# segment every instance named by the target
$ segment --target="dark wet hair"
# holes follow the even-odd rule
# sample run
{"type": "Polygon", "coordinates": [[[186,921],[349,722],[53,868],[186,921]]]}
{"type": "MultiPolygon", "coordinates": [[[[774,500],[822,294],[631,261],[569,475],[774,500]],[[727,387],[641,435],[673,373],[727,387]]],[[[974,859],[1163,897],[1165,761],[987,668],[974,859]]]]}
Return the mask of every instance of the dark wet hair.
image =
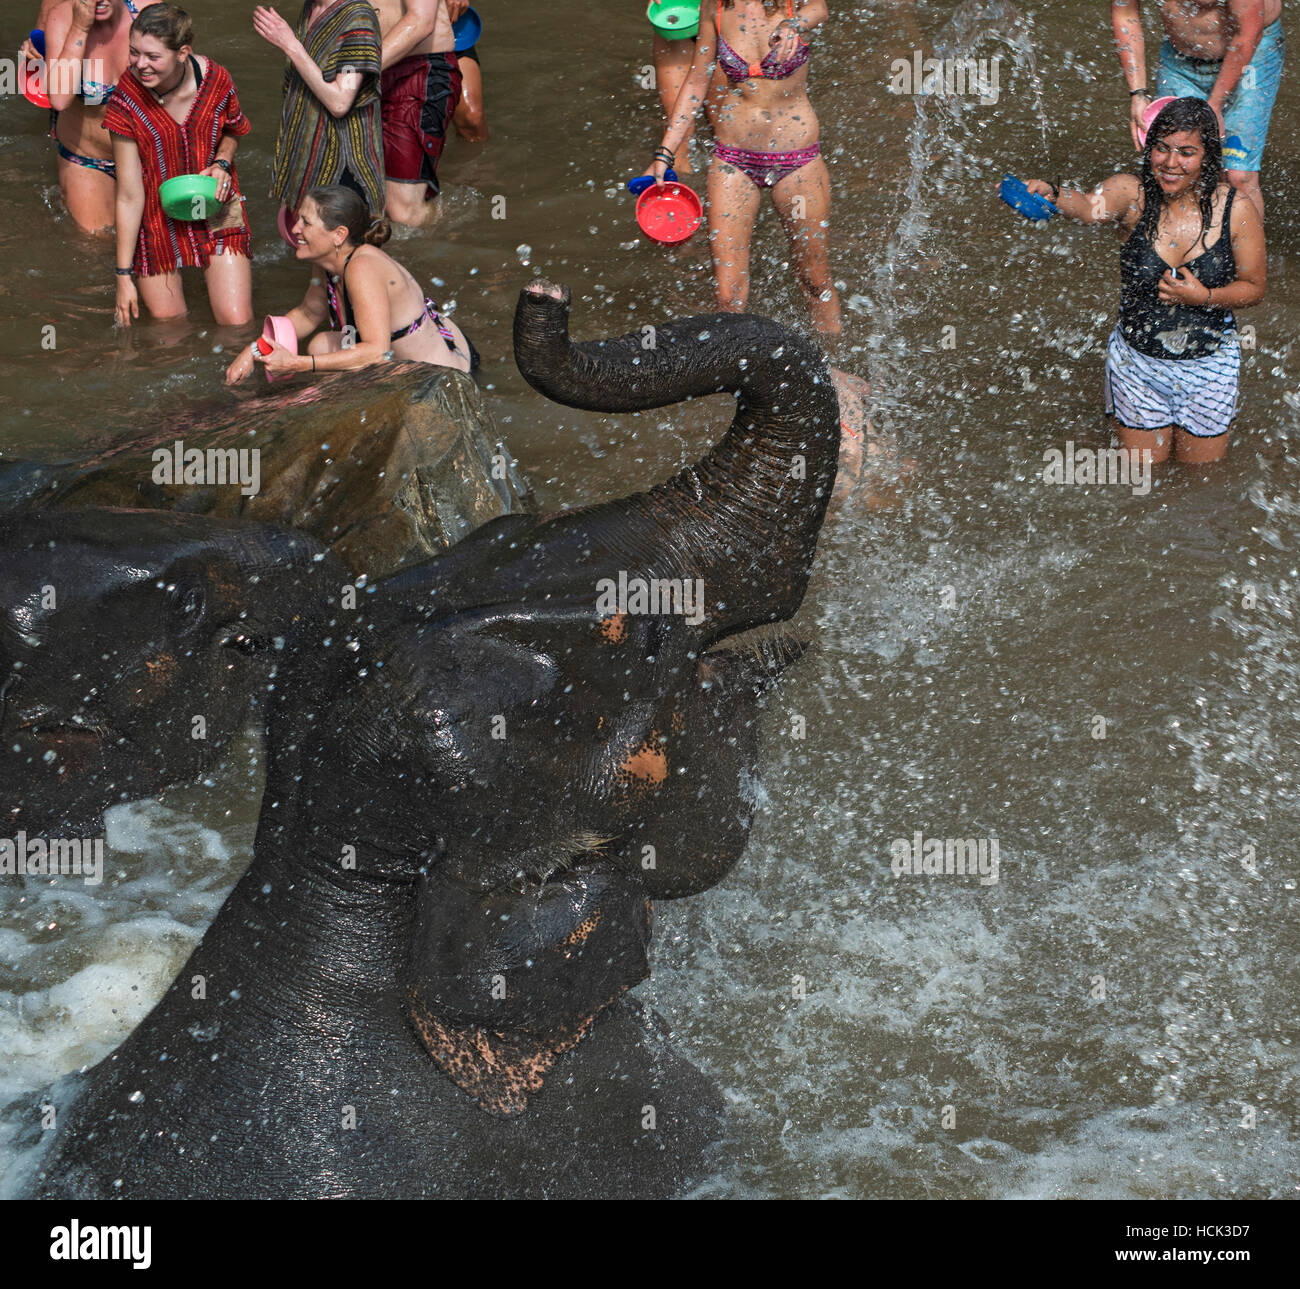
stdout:
{"type": "Polygon", "coordinates": [[[1165,106],[1156,117],[1149,130],[1143,151],[1140,175],[1145,205],[1135,230],[1154,244],[1163,205],[1163,195],[1151,164],[1151,153],[1154,143],[1172,134],[1185,131],[1198,132],[1204,151],[1201,175],[1195,186],[1202,220],[1201,237],[1207,235],[1212,223],[1214,197],[1223,179],[1222,151],[1217,117],[1207,101],[1196,97],[1182,97],[1165,106]]]}
{"type": "Polygon", "coordinates": [[[348,241],[355,245],[366,244],[379,247],[385,244],[393,234],[390,222],[382,216],[373,217],[364,199],[352,189],[343,185],[321,185],[313,188],[306,194],[317,206],[324,224],[327,228],[347,227],[348,241]]]}
{"type": "Polygon", "coordinates": [[[193,46],[193,24],[189,14],[182,9],[169,3],[154,3],[141,10],[132,23],[130,30],[135,34],[155,37],[166,47],[174,52],[185,46],[193,46]]]}

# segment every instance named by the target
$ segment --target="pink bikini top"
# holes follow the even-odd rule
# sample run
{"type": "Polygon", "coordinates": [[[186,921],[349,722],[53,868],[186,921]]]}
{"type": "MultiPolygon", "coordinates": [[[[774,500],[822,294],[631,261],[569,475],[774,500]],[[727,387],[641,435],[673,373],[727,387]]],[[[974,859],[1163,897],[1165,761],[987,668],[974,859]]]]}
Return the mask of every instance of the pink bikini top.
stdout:
{"type": "MultiPolygon", "coordinates": [[[[760,63],[750,64],[738,55],[722,37],[720,26],[723,0],[718,0],[716,23],[718,33],[717,44],[717,60],[728,79],[735,83],[741,83],[752,78],[760,78],[777,80],[787,78],[809,61],[811,52],[810,44],[801,42],[794,55],[786,62],[774,62],[775,50],[769,52],[760,63]]],[[[792,0],[786,0],[789,18],[794,17],[792,0]]]]}

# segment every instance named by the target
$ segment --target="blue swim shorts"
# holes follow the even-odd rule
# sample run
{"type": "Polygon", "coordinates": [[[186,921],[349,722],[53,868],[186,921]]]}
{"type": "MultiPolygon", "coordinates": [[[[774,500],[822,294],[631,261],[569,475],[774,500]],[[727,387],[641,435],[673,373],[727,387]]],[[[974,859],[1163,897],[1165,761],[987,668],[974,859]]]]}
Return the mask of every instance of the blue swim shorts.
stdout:
{"type": "MultiPolygon", "coordinates": [[[[1225,169],[1258,172],[1261,168],[1270,117],[1279,88],[1285,55],[1285,42],[1280,18],[1265,29],[1251,62],[1224,106],[1226,137],[1223,141],[1223,163],[1225,169]]],[[[1190,59],[1176,52],[1167,37],[1160,48],[1156,96],[1195,97],[1208,98],[1221,69],[1221,62],[1190,59]]]]}

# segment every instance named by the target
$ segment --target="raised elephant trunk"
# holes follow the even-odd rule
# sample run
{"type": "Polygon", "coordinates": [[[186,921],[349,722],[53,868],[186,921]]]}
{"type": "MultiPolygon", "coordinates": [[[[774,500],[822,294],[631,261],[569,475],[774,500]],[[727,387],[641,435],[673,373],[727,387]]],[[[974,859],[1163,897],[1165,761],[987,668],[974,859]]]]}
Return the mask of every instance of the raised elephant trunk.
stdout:
{"type": "Polygon", "coordinates": [[[809,340],[766,318],[744,314],[709,314],[607,340],[575,344],[568,336],[569,292],[539,280],[521,292],[514,325],[515,359],[527,382],[550,399],[575,408],[612,413],[653,409],[695,397],[727,392],[738,396],[737,412],[723,440],[702,460],[650,491],[619,503],[628,519],[642,518],[652,524],[656,547],[669,547],[681,561],[675,574],[704,578],[709,614],[706,633],[710,638],[792,616],[802,601],[836,471],[839,438],[837,398],[823,354],[809,340]]]}

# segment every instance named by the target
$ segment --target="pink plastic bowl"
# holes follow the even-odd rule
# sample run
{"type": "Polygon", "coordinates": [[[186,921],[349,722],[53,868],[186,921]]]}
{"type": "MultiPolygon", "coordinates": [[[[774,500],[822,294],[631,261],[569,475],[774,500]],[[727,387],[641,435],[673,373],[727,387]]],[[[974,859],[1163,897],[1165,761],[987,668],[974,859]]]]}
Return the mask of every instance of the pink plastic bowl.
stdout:
{"type": "Polygon", "coordinates": [[[28,59],[24,65],[19,78],[21,92],[28,101],[39,108],[48,109],[52,106],[45,89],[45,64],[28,59]]]}
{"type": "MultiPolygon", "coordinates": [[[[287,317],[268,315],[264,322],[263,339],[272,341],[296,355],[298,351],[298,339],[292,323],[287,317]]],[[[288,376],[275,376],[266,368],[267,380],[272,381],[286,379],[288,376]]],[[[269,352],[269,348],[262,351],[269,352]]]]}
{"type": "Polygon", "coordinates": [[[668,245],[678,244],[690,238],[701,225],[703,213],[702,203],[696,193],[686,185],[679,182],[666,182],[661,189],[652,184],[642,192],[636,203],[636,218],[641,230],[654,241],[668,245]]]}
{"type": "Polygon", "coordinates": [[[1166,96],[1154,100],[1144,112],[1142,124],[1139,133],[1142,146],[1145,147],[1147,136],[1151,127],[1159,113],[1168,105],[1176,100],[1174,96],[1166,96]]]}

